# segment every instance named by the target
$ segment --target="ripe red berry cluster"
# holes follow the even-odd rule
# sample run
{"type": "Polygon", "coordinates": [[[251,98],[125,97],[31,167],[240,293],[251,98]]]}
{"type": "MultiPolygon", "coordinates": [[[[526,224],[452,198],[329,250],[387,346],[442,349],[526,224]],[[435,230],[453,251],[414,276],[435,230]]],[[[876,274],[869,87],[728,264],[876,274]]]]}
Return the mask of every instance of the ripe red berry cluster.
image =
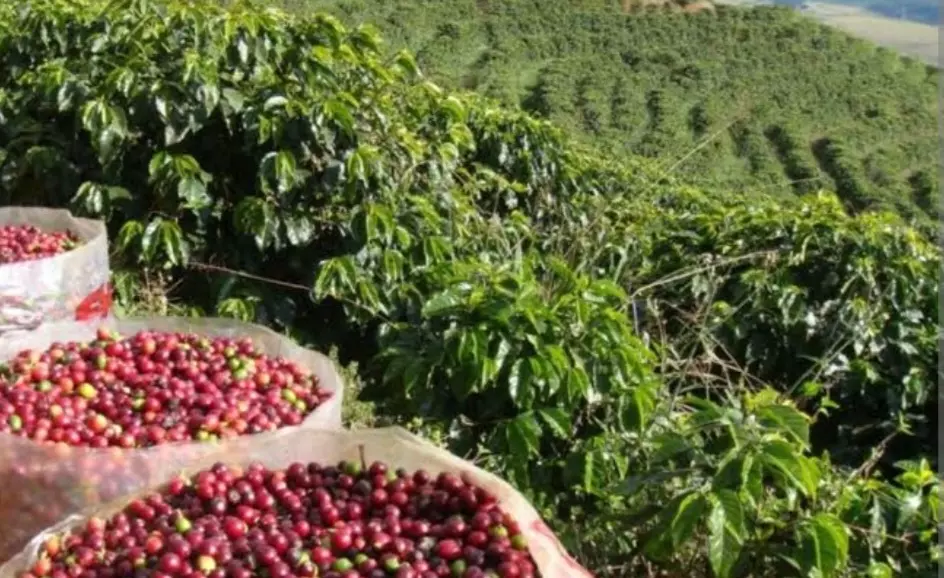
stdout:
{"type": "Polygon", "coordinates": [[[5,225],[0,227],[0,264],[8,264],[51,257],[71,250],[78,244],[78,238],[72,233],[67,231],[45,232],[32,225],[5,225]]]}
{"type": "Polygon", "coordinates": [[[315,377],[288,359],[264,356],[249,339],[210,338],[192,334],[143,331],[125,339],[101,329],[96,340],[89,343],[55,343],[43,352],[24,352],[0,367],[0,431],[42,442],[61,442],[69,446],[137,448],[188,440],[214,440],[301,424],[305,416],[330,397],[332,393],[320,387],[315,377]]]}
{"type": "Polygon", "coordinates": [[[269,470],[257,464],[242,470],[219,464],[189,479],[175,478],[161,491],[135,500],[110,519],[92,518],[74,533],[48,540],[33,567],[20,578],[116,578],[123,575],[139,578],[293,578],[533,578],[539,575],[517,523],[501,510],[493,496],[456,475],[447,473],[434,477],[425,472],[392,471],[378,461],[369,466],[348,462],[335,467],[296,463],[284,470],[269,470]]]}

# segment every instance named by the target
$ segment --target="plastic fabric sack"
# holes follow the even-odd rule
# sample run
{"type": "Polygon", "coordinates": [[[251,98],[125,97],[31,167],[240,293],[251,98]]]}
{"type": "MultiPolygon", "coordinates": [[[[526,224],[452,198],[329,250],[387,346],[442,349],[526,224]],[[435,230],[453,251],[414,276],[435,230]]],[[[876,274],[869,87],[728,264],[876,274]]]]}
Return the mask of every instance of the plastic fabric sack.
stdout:
{"type": "Polygon", "coordinates": [[[111,308],[110,274],[107,233],[104,222],[73,217],[68,210],[24,207],[0,208],[0,226],[13,225],[31,225],[46,231],[70,231],[78,237],[80,244],[75,249],[53,257],[25,262],[0,265],[0,358],[9,357],[21,332],[35,330],[43,323],[70,320],[97,322],[106,317],[111,308]]]}
{"type": "MultiPolygon", "coordinates": [[[[76,448],[40,443],[7,434],[0,434],[0,563],[22,548],[36,533],[68,516],[162,482],[200,458],[218,451],[234,441],[177,443],[137,450],[76,448]]],[[[110,319],[93,326],[74,322],[51,324],[24,335],[17,343],[19,350],[44,350],[53,342],[93,340],[97,327],[106,326],[128,336],[143,329],[176,332],[192,332],[208,336],[249,337],[268,355],[287,358],[308,369],[333,396],[313,411],[297,429],[320,428],[341,429],[342,381],[332,361],[320,353],[302,348],[289,339],[261,326],[224,319],[170,318],[110,319]]]]}
{"type": "MultiPolygon", "coordinates": [[[[284,430],[235,440],[220,452],[203,456],[191,464],[189,473],[208,468],[217,462],[245,466],[258,461],[270,468],[284,468],[294,462],[306,463],[314,461],[326,464],[335,464],[343,460],[361,460],[361,447],[366,463],[378,460],[409,470],[425,469],[434,475],[444,471],[468,475],[471,481],[494,494],[499,500],[501,507],[518,521],[528,541],[530,551],[543,578],[593,578],[591,574],[571,558],[528,501],[503,480],[397,427],[351,431],[284,430]]],[[[99,509],[88,511],[68,519],[35,537],[23,551],[0,568],[0,578],[17,578],[22,571],[32,566],[37,552],[48,536],[65,531],[84,522],[87,517],[112,515],[136,496],[130,496],[99,509]]]]}

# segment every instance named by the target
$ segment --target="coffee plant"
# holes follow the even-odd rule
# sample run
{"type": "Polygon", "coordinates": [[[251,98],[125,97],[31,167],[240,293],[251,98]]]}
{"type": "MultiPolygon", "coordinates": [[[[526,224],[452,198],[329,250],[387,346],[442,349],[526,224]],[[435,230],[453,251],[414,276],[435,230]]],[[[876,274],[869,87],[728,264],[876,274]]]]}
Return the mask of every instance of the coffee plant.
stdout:
{"type": "Polygon", "coordinates": [[[937,483],[919,454],[904,456],[880,443],[874,455],[862,457],[861,446],[835,462],[821,450],[856,441],[857,418],[878,420],[882,434],[916,427],[915,415],[936,395],[932,387],[935,302],[928,295],[940,254],[904,225],[883,216],[845,217],[833,201],[809,199],[744,207],[681,187],[648,160],[613,161],[569,141],[555,127],[477,96],[450,93],[425,80],[409,52],[386,52],[371,28],[346,28],[329,16],[293,17],[244,2],[223,8],[206,2],[34,0],[0,8],[0,198],[4,203],[61,206],[106,220],[113,236],[116,292],[122,309],[230,316],[266,323],[359,364],[364,397],[389,419],[418,426],[456,452],[501,473],[531,498],[584,563],[601,576],[922,576],[936,563],[937,483]],[[817,439],[823,423],[836,439],[817,439]],[[893,465],[881,451],[912,462],[893,465]]]}
{"type": "MultiPolygon", "coordinates": [[[[737,2],[700,2],[688,0],[578,0],[552,4],[538,0],[454,0],[446,4],[432,0],[273,0],[297,12],[330,11],[349,23],[369,22],[380,29],[394,50],[405,46],[416,52],[418,62],[428,76],[446,87],[475,90],[553,121],[574,136],[617,158],[644,154],[688,183],[720,188],[739,198],[750,198],[759,192],[790,198],[825,188],[834,190],[851,211],[884,206],[931,225],[936,222],[939,201],[937,112],[939,71],[921,61],[869,43],[799,12],[801,1],[737,2]]],[[[877,4],[867,0],[843,0],[842,4],[877,4]]]]}
{"type": "Polygon", "coordinates": [[[937,273],[941,265],[939,249],[889,213],[849,217],[835,197],[824,194],[787,209],[782,202],[758,200],[747,208],[687,191],[664,198],[590,200],[583,204],[584,220],[594,224],[590,229],[563,220],[545,239],[549,247],[559,246],[632,291],[634,298],[645,305],[647,332],[667,331],[674,350],[685,359],[695,357],[724,380],[732,365],[761,382],[772,384],[799,400],[807,411],[824,413],[816,424],[816,448],[830,448],[836,458],[853,465],[868,457],[867,452],[887,436],[895,435],[891,460],[912,456],[916,441],[925,455],[932,455],[936,437],[938,318],[937,273]],[[574,240],[587,242],[580,250],[573,249],[574,240]]]}

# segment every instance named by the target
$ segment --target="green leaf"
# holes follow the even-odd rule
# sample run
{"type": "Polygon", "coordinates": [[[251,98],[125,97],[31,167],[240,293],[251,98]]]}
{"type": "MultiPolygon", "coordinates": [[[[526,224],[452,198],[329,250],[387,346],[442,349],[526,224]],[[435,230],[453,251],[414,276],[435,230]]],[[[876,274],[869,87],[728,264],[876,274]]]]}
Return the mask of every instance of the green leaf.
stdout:
{"type": "Polygon", "coordinates": [[[161,238],[164,247],[164,251],[171,265],[185,265],[189,258],[189,249],[187,244],[177,223],[173,221],[163,221],[161,225],[161,238]]]}
{"type": "Polygon", "coordinates": [[[57,107],[60,112],[64,112],[71,109],[75,105],[75,101],[77,94],[77,86],[75,82],[71,81],[67,81],[61,85],[57,93],[57,107]]]}
{"type": "Polygon", "coordinates": [[[237,90],[230,88],[224,88],[222,91],[222,97],[229,114],[237,114],[241,112],[244,106],[245,98],[243,94],[237,90]]]}
{"type": "Polygon", "coordinates": [[[349,108],[341,101],[337,99],[329,99],[323,104],[325,114],[339,124],[346,133],[353,134],[354,130],[354,125],[355,119],[349,108]]]}
{"type": "Polygon", "coordinates": [[[238,57],[240,62],[244,64],[248,64],[250,53],[250,47],[245,38],[241,36],[237,40],[236,44],[238,57]]]}
{"type": "Polygon", "coordinates": [[[750,472],[753,462],[753,453],[743,451],[742,447],[734,447],[723,459],[716,471],[712,483],[715,488],[739,489],[747,485],[750,472]]]}
{"type": "Polygon", "coordinates": [[[669,432],[660,433],[653,441],[653,446],[654,450],[652,460],[654,464],[661,464],[685,452],[689,452],[693,449],[692,440],[678,432],[669,432]]]}
{"type": "Polygon", "coordinates": [[[528,412],[520,415],[506,424],[505,429],[507,443],[512,452],[512,456],[516,459],[527,459],[531,456],[539,455],[541,429],[532,412],[528,412]]]}
{"type": "Polygon", "coordinates": [[[152,183],[159,181],[165,177],[166,168],[170,163],[171,158],[169,154],[163,151],[159,151],[152,156],[149,162],[148,170],[149,174],[149,182],[152,183]]]}
{"type": "Polygon", "coordinates": [[[316,301],[335,294],[340,269],[336,259],[329,259],[321,264],[321,266],[316,276],[315,282],[312,289],[312,294],[316,301]]]}
{"type": "Polygon", "coordinates": [[[758,409],[756,413],[761,424],[768,428],[786,433],[805,446],[809,446],[809,432],[810,422],[809,417],[793,407],[785,405],[769,405],[758,409]]]}
{"type": "Polygon", "coordinates": [[[385,276],[384,283],[394,283],[400,281],[402,277],[404,258],[401,252],[394,250],[385,250],[383,256],[383,269],[385,276]]]}
{"type": "Polygon", "coordinates": [[[192,155],[186,154],[176,154],[171,157],[178,177],[197,176],[201,174],[201,168],[197,160],[192,155]]]}
{"type": "Polygon", "coordinates": [[[113,202],[120,201],[127,201],[132,200],[132,196],[130,192],[125,188],[117,186],[108,186],[107,189],[109,199],[113,202]]]}
{"type": "Polygon", "coordinates": [[[866,574],[866,578],[893,578],[894,574],[892,568],[887,564],[880,562],[872,562],[868,568],[866,574]]]}
{"type": "Polygon", "coordinates": [[[264,111],[268,112],[276,108],[280,108],[285,106],[289,102],[284,96],[278,95],[269,97],[264,103],[263,108],[264,111]]]}
{"type": "Polygon", "coordinates": [[[189,126],[170,123],[165,126],[164,133],[164,142],[165,146],[172,146],[181,142],[188,136],[191,130],[189,126]]]}
{"type": "Polygon", "coordinates": [[[625,431],[637,431],[645,427],[652,412],[655,408],[656,401],[654,393],[649,387],[637,386],[631,390],[628,394],[624,394],[619,397],[618,405],[620,425],[625,431]]]}
{"type": "Polygon", "coordinates": [[[724,411],[721,407],[709,400],[692,396],[688,396],[684,401],[697,410],[691,414],[691,418],[692,424],[696,427],[706,427],[719,424],[723,419],[724,411]]]}
{"type": "Polygon", "coordinates": [[[144,227],[138,220],[129,220],[120,228],[116,241],[117,249],[122,252],[127,250],[131,243],[138,239],[144,232],[144,227]]]}
{"type": "Polygon", "coordinates": [[[296,174],[296,160],[293,154],[289,151],[284,150],[277,153],[275,161],[275,171],[279,192],[284,193],[291,190],[295,186],[296,174]]]}
{"type": "Polygon", "coordinates": [[[508,378],[508,387],[509,395],[513,401],[517,403],[521,397],[527,398],[526,394],[532,376],[530,364],[526,358],[518,358],[512,365],[508,378]]]}
{"type": "Polygon", "coordinates": [[[729,490],[722,490],[718,492],[710,494],[711,509],[707,523],[709,536],[708,541],[709,560],[713,571],[716,578],[727,578],[731,576],[740,555],[743,544],[744,524],[742,507],[737,494],[729,490]]]}
{"type": "Polygon", "coordinates": [[[279,223],[274,207],[266,200],[256,197],[247,197],[238,204],[234,213],[234,221],[238,230],[245,233],[251,234],[258,248],[262,251],[271,244],[274,239],[279,223]]]}
{"type": "Polygon", "coordinates": [[[567,412],[559,408],[553,408],[549,409],[539,409],[538,413],[546,424],[550,427],[554,434],[559,437],[568,439],[572,432],[571,417],[567,412]]]}
{"type": "Polygon", "coordinates": [[[794,447],[784,441],[774,440],[763,445],[761,451],[763,460],[769,468],[779,472],[797,489],[807,496],[815,495],[818,482],[818,474],[807,458],[799,453],[794,447]]]}
{"type": "Polygon", "coordinates": [[[197,93],[203,105],[204,112],[207,116],[211,115],[217,106],[220,100],[220,90],[215,84],[211,84],[204,84],[199,87],[197,93]]]}
{"type": "Polygon", "coordinates": [[[286,236],[290,244],[294,246],[300,246],[307,245],[313,238],[315,234],[314,226],[310,218],[303,214],[289,214],[283,216],[282,220],[285,227],[286,236]]]}
{"type": "Polygon", "coordinates": [[[177,190],[179,199],[184,202],[186,208],[198,210],[208,207],[212,203],[212,199],[207,192],[206,187],[202,181],[195,177],[188,176],[183,178],[179,181],[177,190]]]}
{"type": "Polygon", "coordinates": [[[800,564],[807,574],[817,571],[825,578],[830,578],[838,575],[848,562],[848,538],[847,529],[840,519],[831,514],[821,513],[805,524],[800,531],[800,564]]]}
{"type": "Polygon", "coordinates": [[[120,132],[110,126],[103,128],[97,135],[96,146],[99,156],[99,160],[105,166],[115,159],[118,154],[123,138],[120,132]]]}
{"type": "Polygon", "coordinates": [[[250,322],[254,320],[255,316],[255,306],[246,299],[236,298],[228,298],[221,301],[216,308],[216,312],[220,317],[236,319],[245,322],[250,322]]]}
{"type": "Polygon", "coordinates": [[[457,308],[465,302],[465,296],[462,292],[455,288],[449,288],[435,295],[424,303],[422,310],[422,315],[427,318],[437,317],[448,311],[457,308]]]}
{"type": "Polygon", "coordinates": [[[689,492],[676,497],[660,511],[658,524],[645,543],[644,550],[646,554],[658,560],[664,559],[677,550],[694,535],[695,530],[707,507],[707,502],[703,494],[696,492],[689,492]]]}
{"type": "Polygon", "coordinates": [[[691,538],[694,533],[695,529],[702,517],[706,508],[706,501],[703,495],[699,494],[691,494],[680,501],[678,507],[674,512],[671,518],[669,526],[669,531],[671,536],[673,547],[677,549],[691,538]]]}
{"type": "Polygon", "coordinates": [[[398,52],[395,57],[395,63],[406,72],[414,76],[420,76],[420,72],[412,53],[405,49],[398,52]]]}
{"type": "Polygon", "coordinates": [[[158,248],[158,241],[160,238],[163,220],[161,217],[156,217],[150,221],[145,229],[141,239],[142,257],[145,260],[151,260],[155,254],[158,248]]]}
{"type": "Polygon", "coordinates": [[[456,97],[450,95],[439,103],[441,108],[449,115],[451,121],[457,123],[464,123],[467,118],[467,112],[463,103],[456,97]]]}
{"type": "Polygon", "coordinates": [[[107,205],[109,198],[106,194],[104,189],[100,184],[92,182],[86,181],[78,188],[75,196],[71,202],[74,206],[80,207],[88,214],[96,216],[100,216],[105,214],[107,205]]]}

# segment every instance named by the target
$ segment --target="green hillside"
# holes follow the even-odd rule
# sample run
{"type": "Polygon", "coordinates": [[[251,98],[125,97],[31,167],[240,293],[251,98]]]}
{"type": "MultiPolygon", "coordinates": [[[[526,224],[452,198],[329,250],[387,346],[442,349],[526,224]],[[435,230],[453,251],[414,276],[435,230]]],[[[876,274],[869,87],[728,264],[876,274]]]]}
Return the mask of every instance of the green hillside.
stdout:
{"type": "Polygon", "coordinates": [[[544,116],[615,157],[632,154],[656,158],[663,169],[683,176],[688,182],[740,192],[805,193],[821,188],[837,190],[849,208],[890,207],[906,215],[935,215],[937,194],[937,76],[924,65],[898,56],[808,19],[787,8],[725,8],[693,14],[658,9],[624,15],[615,1],[541,2],[531,0],[430,2],[422,0],[397,0],[380,3],[363,0],[283,0],[291,9],[326,8],[352,22],[369,22],[379,27],[393,47],[407,46],[417,52],[419,64],[431,78],[446,85],[475,90],[544,116]]]}

